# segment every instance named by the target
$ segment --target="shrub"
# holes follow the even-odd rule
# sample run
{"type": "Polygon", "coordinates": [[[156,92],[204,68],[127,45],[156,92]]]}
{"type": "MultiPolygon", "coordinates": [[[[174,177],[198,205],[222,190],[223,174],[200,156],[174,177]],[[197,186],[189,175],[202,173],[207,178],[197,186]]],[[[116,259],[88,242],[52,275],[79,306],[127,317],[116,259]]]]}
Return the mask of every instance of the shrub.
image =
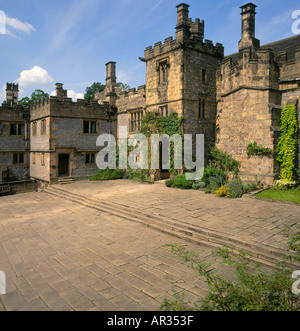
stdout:
{"type": "Polygon", "coordinates": [[[274,182],[274,188],[282,190],[287,190],[295,188],[297,184],[298,183],[294,181],[290,182],[285,182],[281,180],[278,180],[274,182]]]}
{"type": "Polygon", "coordinates": [[[206,187],[206,183],[204,182],[195,182],[192,186],[192,188],[196,190],[203,189],[206,187]]]}
{"type": "Polygon", "coordinates": [[[152,183],[152,182],[149,170],[145,169],[139,169],[135,170],[129,169],[128,172],[128,178],[131,180],[139,181],[141,182],[152,183]]]}
{"type": "Polygon", "coordinates": [[[192,187],[194,183],[193,181],[187,181],[185,176],[184,174],[182,175],[177,175],[174,179],[172,186],[173,188],[188,189],[192,189],[192,187]]]}
{"type": "Polygon", "coordinates": [[[243,183],[243,189],[244,193],[245,193],[257,190],[258,186],[257,184],[253,183],[247,184],[249,183],[243,183]]]}
{"type": "Polygon", "coordinates": [[[273,153],[272,149],[263,147],[262,145],[257,145],[257,143],[256,141],[248,144],[247,149],[247,153],[249,157],[254,155],[263,156],[271,156],[273,153]]]}
{"type": "Polygon", "coordinates": [[[231,196],[230,189],[228,187],[224,186],[220,187],[215,193],[217,195],[221,197],[223,197],[230,198],[231,196]]]}
{"type": "Polygon", "coordinates": [[[231,155],[230,155],[225,152],[220,151],[217,147],[213,147],[210,151],[212,158],[211,164],[212,166],[222,170],[225,173],[232,172],[236,175],[238,175],[239,171],[240,164],[237,160],[233,159],[231,155]]]}
{"type": "Polygon", "coordinates": [[[222,177],[224,182],[226,182],[228,179],[228,177],[223,170],[217,168],[215,167],[209,166],[204,169],[204,173],[202,179],[203,182],[207,182],[208,184],[209,178],[210,177],[220,176],[222,177]]]}
{"type": "Polygon", "coordinates": [[[110,180],[123,179],[125,174],[123,170],[117,169],[115,170],[107,168],[108,169],[103,170],[99,170],[95,175],[90,178],[91,181],[101,181],[110,180]]]}
{"type": "Polygon", "coordinates": [[[287,234],[289,250],[288,254],[283,262],[278,264],[277,268],[270,271],[265,271],[260,264],[252,261],[250,255],[245,252],[241,251],[237,253],[230,248],[218,248],[213,253],[217,258],[221,258],[225,264],[232,268],[235,275],[235,280],[231,281],[224,278],[217,273],[216,269],[212,269],[212,265],[207,265],[196,253],[187,251],[183,246],[173,245],[165,245],[171,248],[171,252],[182,258],[187,263],[189,263],[191,268],[198,271],[200,277],[204,277],[209,289],[208,294],[205,298],[200,299],[191,306],[191,302],[188,303],[184,302],[184,294],[180,297],[176,296],[174,301],[165,300],[160,309],[163,311],[257,311],[300,311],[300,296],[292,293],[292,286],[295,281],[291,276],[294,270],[287,262],[291,261],[300,262],[300,228],[293,234],[287,234]]]}
{"type": "Polygon", "coordinates": [[[244,192],[244,186],[241,180],[242,179],[233,179],[233,180],[226,185],[226,186],[229,190],[232,198],[239,198],[243,196],[244,192]]]}
{"type": "Polygon", "coordinates": [[[277,155],[277,160],[280,164],[280,168],[281,180],[284,182],[293,182],[295,176],[296,168],[297,140],[298,142],[298,128],[296,107],[294,105],[290,105],[283,108],[281,115],[281,135],[275,151],[277,155]]]}
{"type": "Polygon", "coordinates": [[[165,183],[166,186],[168,187],[172,187],[173,183],[173,180],[167,180],[165,183]]]}

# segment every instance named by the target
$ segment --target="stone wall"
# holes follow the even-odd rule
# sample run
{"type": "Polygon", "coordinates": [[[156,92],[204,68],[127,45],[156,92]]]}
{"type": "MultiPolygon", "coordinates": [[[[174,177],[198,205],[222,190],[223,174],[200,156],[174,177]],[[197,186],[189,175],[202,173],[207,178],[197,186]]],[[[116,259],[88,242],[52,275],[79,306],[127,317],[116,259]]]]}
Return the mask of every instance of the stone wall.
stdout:
{"type": "Polygon", "coordinates": [[[275,131],[278,130],[278,112],[276,113],[277,105],[280,105],[280,95],[278,83],[279,70],[277,65],[274,60],[274,54],[270,51],[258,51],[253,55],[248,49],[238,54],[237,62],[233,63],[231,58],[224,61],[218,74],[218,95],[219,101],[218,105],[217,134],[217,146],[220,150],[225,151],[241,162],[241,177],[245,180],[253,180],[258,177],[262,181],[268,184],[272,184],[274,179],[275,165],[275,161],[273,157],[254,157],[248,158],[246,151],[248,143],[256,141],[260,145],[266,148],[270,148],[275,151],[276,137],[275,131]]]}

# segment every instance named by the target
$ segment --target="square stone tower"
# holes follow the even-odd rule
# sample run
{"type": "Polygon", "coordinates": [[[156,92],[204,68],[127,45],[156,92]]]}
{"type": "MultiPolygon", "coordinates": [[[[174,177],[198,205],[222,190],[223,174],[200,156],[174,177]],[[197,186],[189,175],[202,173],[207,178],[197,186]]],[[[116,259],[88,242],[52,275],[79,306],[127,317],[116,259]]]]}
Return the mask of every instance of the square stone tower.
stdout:
{"type": "Polygon", "coordinates": [[[206,142],[206,150],[208,153],[208,148],[214,144],[214,132],[217,107],[216,100],[216,72],[224,56],[224,47],[220,44],[213,45],[212,41],[208,40],[203,40],[204,36],[204,22],[197,18],[194,22],[189,16],[189,5],[182,3],[177,6],[177,15],[176,36],[174,40],[172,36],[164,40],[164,43],[160,42],[156,43],[153,47],[146,48],[144,57],[146,64],[146,107],[147,111],[156,111],[164,115],[174,112],[184,116],[184,133],[191,134],[205,134],[206,142]]]}

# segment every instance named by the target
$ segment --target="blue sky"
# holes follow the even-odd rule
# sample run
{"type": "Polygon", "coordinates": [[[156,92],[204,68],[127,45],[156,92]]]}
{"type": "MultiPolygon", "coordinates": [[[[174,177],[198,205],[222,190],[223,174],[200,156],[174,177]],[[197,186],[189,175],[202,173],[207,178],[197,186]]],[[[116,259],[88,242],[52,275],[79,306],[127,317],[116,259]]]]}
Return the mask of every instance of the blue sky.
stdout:
{"type": "MultiPolygon", "coordinates": [[[[0,11],[5,14],[6,27],[4,35],[0,25],[0,104],[4,99],[4,87],[7,82],[19,82],[20,97],[29,96],[37,87],[48,93],[55,91],[55,82],[64,83],[64,88],[68,89],[71,97],[82,97],[86,87],[95,82],[105,83],[105,63],[116,60],[118,80],[135,87],[145,84],[145,65],[138,58],[143,56],[145,48],[170,36],[175,36],[176,14],[176,6],[182,1],[176,0],[64,0],[16,0],[12,1],[0,0],[0,11]]],[[[241,34],[241,19],[239,7],[249,1],[229,0],[220,1],[189,0],[185,2],[190,5],[190,18],[199,18],[205,21],[205,38],[224,45],[226,54],[236,52],[241,34]]],[[[256,36],[263,44],[293,36],[291,25],[296,21],[292,17],[293,12],[300,9],[299,0],[282,1],[278,0],[256,0],[257,9],[256,36]]]]}

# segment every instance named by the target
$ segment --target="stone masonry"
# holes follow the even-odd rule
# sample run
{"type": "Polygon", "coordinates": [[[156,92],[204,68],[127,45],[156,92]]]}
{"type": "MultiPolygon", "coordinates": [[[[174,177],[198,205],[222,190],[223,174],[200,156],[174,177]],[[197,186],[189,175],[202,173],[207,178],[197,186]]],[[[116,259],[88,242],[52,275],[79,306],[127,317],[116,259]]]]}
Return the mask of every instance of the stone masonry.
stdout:
{"type": "MultiPolygon", "coordinates": [[[[118,108],[118,126],[127,126],[129,135],[139,131],[141,116],[148,111],[155,111],[164,116],[174,112],[184,116],[183,134],[205,134],[205,162],[209,160],[209,148],[215,145],[221,150],[228,153],[241,162],[241,176],[243,180],[250,181],[257,179],[267,184],[273,184],[277,165],[274,157],[248,157],[246,150],[249,143],[255,141],[264,147],[270,147],[274,152],[280,133],[280,121],[281,109],[288,104],[295,104],[298,111],[298,102],[300,95],[300,35],[262,46],[259,40],[255,38],[255,27],[256,5],[249,3],[241,7],[242,27],[242,37],[238,44],[239,52],[224,57],[224,49],[221,43],[214,45],[210,40],[204,39],[204,21],[189,19],[189,5],[183,3],[177,6],[176,38],[171,37],[146,48],[142,61],[146,63],[146,85],[127,91],[115,90],[109,73],[107,79],[106,91],[114,91],[113,104],[118,108]]],[[[116,75],[116,62],[109,62],[107,72],[116,75]]],[[[104,99],[102,91],[102,97],[98,95],[96,99],[101,103],[104,99]]]]}

